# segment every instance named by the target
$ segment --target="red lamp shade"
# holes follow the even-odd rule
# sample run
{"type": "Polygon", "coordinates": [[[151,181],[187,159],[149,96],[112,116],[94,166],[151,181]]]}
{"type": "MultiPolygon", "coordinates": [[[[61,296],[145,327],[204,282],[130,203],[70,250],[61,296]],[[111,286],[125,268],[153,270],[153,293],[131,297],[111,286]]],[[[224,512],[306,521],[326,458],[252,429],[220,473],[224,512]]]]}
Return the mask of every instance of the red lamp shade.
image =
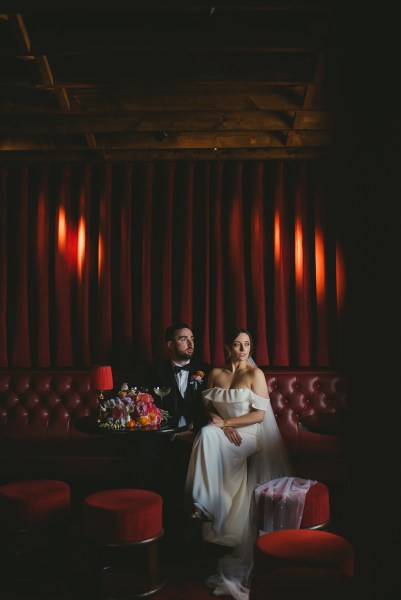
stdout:
{"type": "Polygon", "coordinates": [[[91,386],[96,390],[100,391],[109,390],[113,389],[113,379],[111,366],[93,366],[91,372],[91,386]]]}

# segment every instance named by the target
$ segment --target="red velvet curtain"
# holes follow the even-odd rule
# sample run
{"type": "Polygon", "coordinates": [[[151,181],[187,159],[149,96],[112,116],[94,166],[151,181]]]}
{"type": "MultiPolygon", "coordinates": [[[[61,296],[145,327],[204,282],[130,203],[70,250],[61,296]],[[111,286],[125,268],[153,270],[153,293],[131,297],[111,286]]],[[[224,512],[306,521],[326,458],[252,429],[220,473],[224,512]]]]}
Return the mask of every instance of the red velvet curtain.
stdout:
{"type": "Polygon", "coordinates": [[[255,361],[262,366],[341,366],[345,293],[345,263],[335,199],[331,198],[326,168],[322,162],[213,162],[139,163],[98,166],[86,165],[2,166],[0,176],[0,367],[88,367],[96,362],[122,367],[148,363],[165,357],[164,329],[177,319],[190,323],[196,335],[196,349],[205,362],[222,364],[224,328],[235,324],[250,328],[255,340],[255,361]]]}

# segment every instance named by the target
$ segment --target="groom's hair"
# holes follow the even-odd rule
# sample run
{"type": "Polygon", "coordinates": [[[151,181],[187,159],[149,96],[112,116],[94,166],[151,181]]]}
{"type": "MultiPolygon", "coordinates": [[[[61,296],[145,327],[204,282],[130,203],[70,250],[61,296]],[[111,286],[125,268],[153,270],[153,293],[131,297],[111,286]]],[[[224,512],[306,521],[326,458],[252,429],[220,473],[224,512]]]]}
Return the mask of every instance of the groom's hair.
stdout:
{"type": "Polygon", "coordinates": [[[174,341],[176,332],[181,329],[182,329],[186,328],[191,330],[191,328],[187,323],[181,322],[171,324],[166,330],[165,333],[165,341],[174,341]]]}

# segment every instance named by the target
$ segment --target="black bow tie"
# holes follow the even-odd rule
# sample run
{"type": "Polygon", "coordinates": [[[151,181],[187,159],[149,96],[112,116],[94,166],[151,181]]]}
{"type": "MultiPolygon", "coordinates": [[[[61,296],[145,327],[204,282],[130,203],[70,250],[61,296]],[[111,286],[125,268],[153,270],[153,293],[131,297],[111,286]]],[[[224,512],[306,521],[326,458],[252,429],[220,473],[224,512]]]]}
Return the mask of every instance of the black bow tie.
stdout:
{"type": "Polygon", "coordinates": [[[190,367],[189,363],[183,366],[179,366],[173,365],[174,372],[177,374],[178,373],[182,370],[188,370],[189,372],[189,367],[190,367]]]}

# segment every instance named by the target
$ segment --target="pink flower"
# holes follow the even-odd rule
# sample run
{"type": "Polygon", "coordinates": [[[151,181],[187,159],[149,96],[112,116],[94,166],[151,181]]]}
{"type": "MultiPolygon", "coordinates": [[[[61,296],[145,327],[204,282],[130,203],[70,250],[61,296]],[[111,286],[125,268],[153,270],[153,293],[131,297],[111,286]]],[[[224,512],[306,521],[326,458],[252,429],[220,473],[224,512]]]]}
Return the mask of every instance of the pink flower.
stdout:
{"type": "Polygon", "coordinates": [[[116,405],[112,410],[112,417],[115,419],[120,419],[125,418],[125,408],[122,404],[120,405],[116,405]]]}
{"type": "Polygon", "coordinates": [[[133,413],[134,418],[139,420],[143,417],[148,417],[149,421],[153,424],[159,424],[162,420],[162,414],[160,409],[155,406],[152,396],[146,393],[138,395],[137,400],[134,406],[133,413]]]}

